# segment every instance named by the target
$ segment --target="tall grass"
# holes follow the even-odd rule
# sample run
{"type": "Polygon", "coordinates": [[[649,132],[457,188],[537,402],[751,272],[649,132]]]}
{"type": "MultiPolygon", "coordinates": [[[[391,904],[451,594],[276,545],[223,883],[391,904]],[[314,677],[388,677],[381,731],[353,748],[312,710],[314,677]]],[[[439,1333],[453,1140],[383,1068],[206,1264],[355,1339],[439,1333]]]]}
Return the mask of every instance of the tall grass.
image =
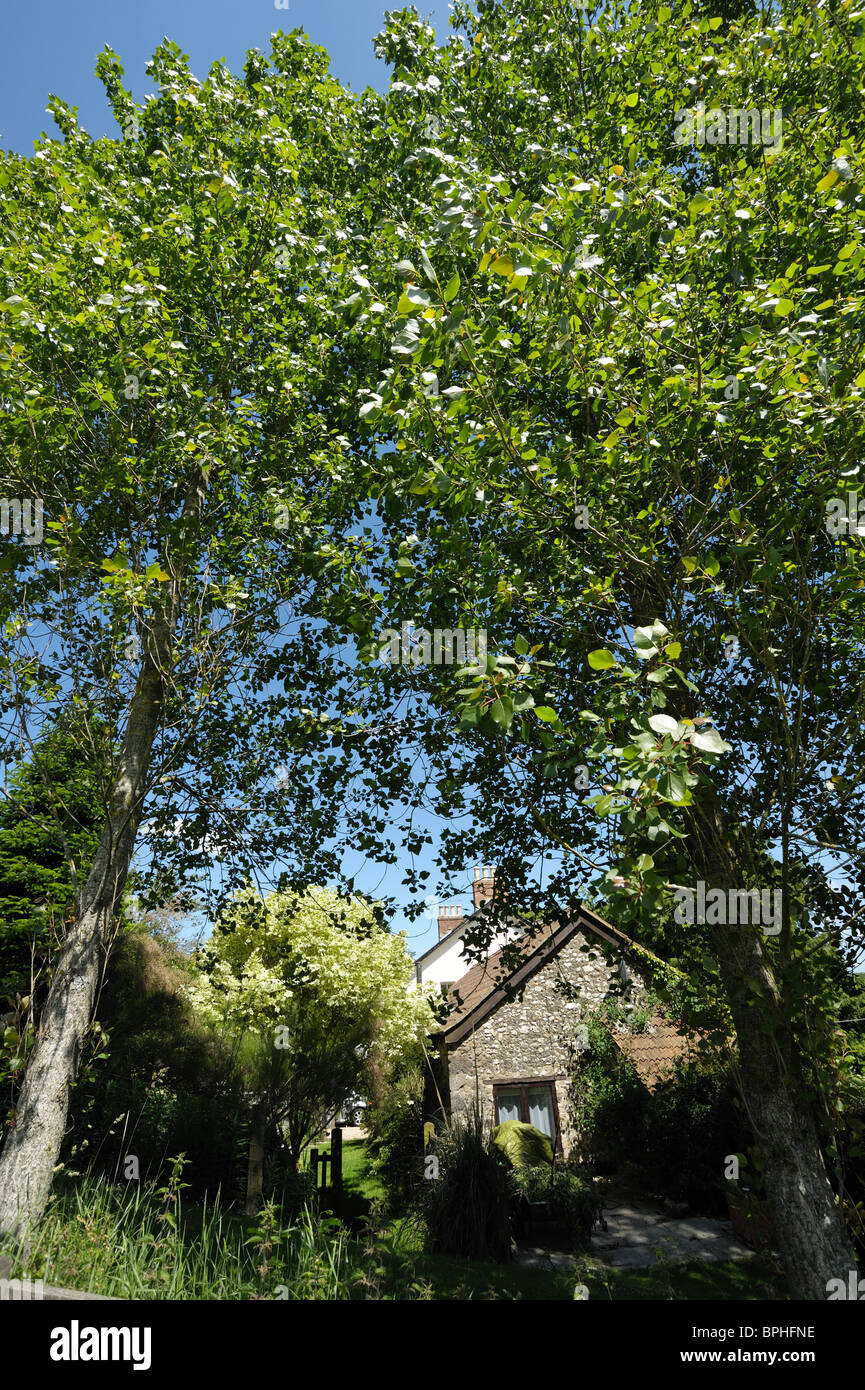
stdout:
{"type": "Polygon", "coordinates": [[[12,1273],[43,1279],[47,1283],[120,1298],[169,1300],[340,1299],[355,1297],[363,1274],[343,1228],[334,1219],[323,1219],[306,1207],[285,1226],[273,1204],[267,1206],[253,1224],[217,1199],[185,1210],[177,1174],[161,1189],[152,1183],[111,1184],[90,1174],[81,1176],[75,1188],[54,1198],[31,1241],[26,1266],[19,1260],[12,1273]]]}
{"type": "Polygon", "coordinates": [[[425,1184],[423,1212],[428,1234],[428,1249],[432,1253],[468,1259],[507,1262],[511,1259],[511,1204],[515,1191],[509,1169],[490,1151],[488,1130],[477,1108],[454,1119],[450,1128],[436,1137],[431,1148],[439,1163],[438,1177],[425,1184]]]}

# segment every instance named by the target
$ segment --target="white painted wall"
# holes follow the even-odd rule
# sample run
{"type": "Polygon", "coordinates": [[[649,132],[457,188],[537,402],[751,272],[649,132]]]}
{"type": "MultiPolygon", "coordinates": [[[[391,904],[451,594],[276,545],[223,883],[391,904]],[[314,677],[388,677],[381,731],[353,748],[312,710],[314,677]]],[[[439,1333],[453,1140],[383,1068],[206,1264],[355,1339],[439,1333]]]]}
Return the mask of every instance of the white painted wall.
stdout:
{"type": "MultiPolygon", "coordinates": [[[[462,935],[458,935],[455,940],[444,939],[438,951],[420,964],[421,983],[453,983],[462,977],[471,967],[474,962],[464,956],[462,935]]],[[[520,934],[520,929],[515,927],[500,931],[493,939],[485,950],[488,958],[509,941],[520,934]]]]}

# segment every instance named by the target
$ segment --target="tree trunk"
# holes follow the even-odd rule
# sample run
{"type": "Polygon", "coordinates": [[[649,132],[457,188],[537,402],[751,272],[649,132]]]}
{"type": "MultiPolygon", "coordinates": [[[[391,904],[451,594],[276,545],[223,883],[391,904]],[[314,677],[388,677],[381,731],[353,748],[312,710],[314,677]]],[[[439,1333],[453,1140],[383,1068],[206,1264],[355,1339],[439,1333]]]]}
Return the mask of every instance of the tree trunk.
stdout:
{"type": "MultiPolygon", "coordinates": [[[[153,742],[161,720],[165,677],[171,671],[175,629],[180,609],[182,576],[175,568],[169,591],[155,604],[150,627],[146,630],[142,662],[131,704],[108,815],[91,869],[76,906],[76,920],[62,947],[16,1108],[14,1124],[0,1152],[0,1240],[11,1237],[21,1245],[44,1214],[65,1131],[70,1091],[77,1078],[85,1035],[90,1023],[108,947],[114,914],[125,884],[134,848],[148,779],[153,742]]],[[[192,525],[201,514],[206,488],[201,465],[195,468],[184,503],[183,522],[192,525]]]]}
{"type": "Polygon", "coordinates": [[[0,1236],[23,1244],[45,1210],[66,1127],[70,1090],[78,1075],[84,1039],[91,1020],[117,903],[122,893],[135,844],[152,745],[158,725],[162,699],[162,661],[167,633],[163,626],[161,642],[152,636],[134,693],[109,812],[92,867],[80,896],[75,921],[62,947],[16,1106],[14,1126],[8,1133],[0,1155],[0,1236]]]}
{"type": "Polygon", "coordinates": [[[247,1216],[256,1216],[262,1200],[264,1163],[266,1142],[267,1110],[266,1101],[260,1100],[253,1108],[249,1150],[246,1201],[245,1210],[247,1216]]]}
{"type": "Polygon", "coordinates": [[[793,1299],[826,1301],[828,1280],[840,1277],[846,1287],[850,1270],[856,1270],[856,1258],[826,1170],[813,1111],[804,1094],[788,1028],[780,1008],[781,1000],[758,934],[747,926],[715,928],[713,942],[727,991],[737,1035],[741,1072],[741,1091],[764,1163],[765,1186],[777,1244],[793,1299]],[[763,1008],[755,1003],[755,987],[763,997],[763,1008]]]}
{"type": "MultiPolygon", "coordinates": [[[[856,1260],[843,1217],[828,1177],[812,1105],[806,1094],[787,1015],[759,930],[742,925],[713,928],[712,943],[720,968],[736,1032],[740,1065],[739,1087],[764,1163],[765,1186],[778,1249],[794,1299],[825,1301],[828,1280],[841,1277],[846,1287],[850,1270],[856,1270],[856,1260]]],[[[741,887],[741,868],[717,798],[710,792],[708,798],[684,816],[691,838],[691,859],[695,874],[713,887],[741,887]]],[[[629,594],[633,625],[650,625],[669,609],[656,571],[629,594]]],[[[694,697],[678,688],[668,698],[668,709],[677,718],[696,716],[694,697]]]]}

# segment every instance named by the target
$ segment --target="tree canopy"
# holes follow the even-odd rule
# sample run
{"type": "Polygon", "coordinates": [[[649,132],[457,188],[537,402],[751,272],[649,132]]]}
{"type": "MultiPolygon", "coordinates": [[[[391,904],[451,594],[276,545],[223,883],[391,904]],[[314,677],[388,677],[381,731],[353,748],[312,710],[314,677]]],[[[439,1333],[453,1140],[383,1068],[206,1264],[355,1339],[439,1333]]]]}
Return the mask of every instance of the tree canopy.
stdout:
{"type": "MultiPolygon", "coordinates": [[[[498,863],[510,906],[535,921],[589,897],[671,961],[690,1020],[736,1036],[742,1093],[761,1139],[781,1252],[795,1296],[816,1297],[854,1262],[840,1213],[844,1181],[835,1141],[852,1065],[836,986],[863,944],[863,547],[858,528],[863,394],[862,16],[852,2],[750,6],[604,4],[593,10],[559,0],[458,0],[447,45],[410,9],[390,14],[376,49],[394,70],[388,92],[351,97],[301,35],[275,36],[271,55],[250,54],[242,82],[218,65],[199,83],[172,43],[153,57],[159,98],[135,109],[113,54],[99,63],[124,139],[91,142],[61,102],[51,103],[65,139],[0,165],[0,202],[13,230],[0,255],[7,288],[0,327],[9,492],[45,498],[47,555],[4,545],[2,563],[23,585],[4,591],[3,708],[12,728],[33,708],[73,699],[99,711],[120,751],[110,762],[110,808],[48,1007],[55,1044],[37,1041],[0,1171],[3,1230],[44,1201],[101,957],[145,810],[178,874],[203,868],[218,847],[235,886],[255,861],[284,851],[296,882],[336,881],[345,846],[385,863],[408,853],[407,886],[428,887],[430,835],[417,810],[430,805],[446,819],[442,879],[474,860],[498,863]],[[381,631],[413,623],[485,632],[486,669],[379,662],[381,631]],[[670,921],[677,892],[779,893],[778,932],[752,921],[670,921]],[[334,642],[355,643],[358,664],[340,665],[334,642]]],[[[237,979],[227,934],[225,964],[210,975],[242,1009],[297,988],[240,937],[237,979]]],[[[496,911],[475,923],[468,941],[482,951],[496,911]]]]}

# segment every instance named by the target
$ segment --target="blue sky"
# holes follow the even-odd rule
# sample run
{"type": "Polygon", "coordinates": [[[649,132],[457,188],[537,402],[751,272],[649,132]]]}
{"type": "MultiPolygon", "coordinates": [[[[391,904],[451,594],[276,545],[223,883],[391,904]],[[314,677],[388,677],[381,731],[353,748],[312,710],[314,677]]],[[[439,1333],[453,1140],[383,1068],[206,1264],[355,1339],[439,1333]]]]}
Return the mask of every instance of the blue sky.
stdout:
{"type": "MultiPolygon", "coordinates": [[[[0,143],[4,149],[29,153],[40,133],[58,133],[45,109],[50,93],[79,108],[79,122],[94,136],[117,133],[102,87],[94,74],[97,54],[108,44],[118,55],[125,69],[125,81],[139,102],[151,87],[145,76],[145,65],[164,36],[174,40],[189,57],[195,74],[203,79],[213,60],[225,59],[233,71],[242,71],[244,55],[251,47],[269,51],[271,32],[300,28],[330,53],[332,74],[358,92],[368,85],[382,90],[387,80],[387,68],[375,58],[371,40],[382,27],[385,10],[403,8],[397,0],[387,5],[375,0],[289,0],[289,9],[277,9],[274,0],[142,0],[66,0],[59,4],[6,4],[0,20],[0,143]]],[[[417,10],[433,24],[440,43],[446,40],[450,7],[441,0],[418,0],[417,10]]]]}

